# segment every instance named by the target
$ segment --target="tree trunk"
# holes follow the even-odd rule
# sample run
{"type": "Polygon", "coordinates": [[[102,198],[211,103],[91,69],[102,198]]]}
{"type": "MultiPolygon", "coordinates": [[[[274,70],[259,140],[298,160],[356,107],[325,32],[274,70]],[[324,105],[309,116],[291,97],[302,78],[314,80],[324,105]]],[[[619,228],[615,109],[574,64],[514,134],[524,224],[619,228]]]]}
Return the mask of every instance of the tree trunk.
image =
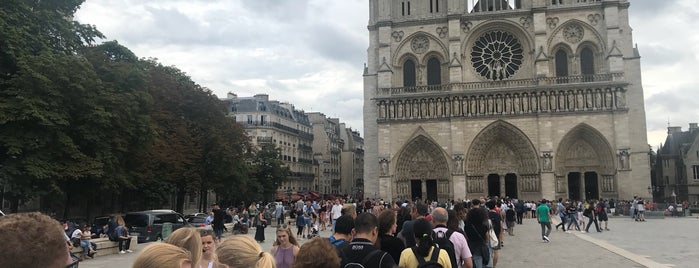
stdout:
{"type": "Polygon", "coordinates": [[[187,191],[183,188],[185,187],[178,187],[176,197],[176,206],[175,211],[182,213],[183,213],[184,204],[186,192],[187,191]]]}

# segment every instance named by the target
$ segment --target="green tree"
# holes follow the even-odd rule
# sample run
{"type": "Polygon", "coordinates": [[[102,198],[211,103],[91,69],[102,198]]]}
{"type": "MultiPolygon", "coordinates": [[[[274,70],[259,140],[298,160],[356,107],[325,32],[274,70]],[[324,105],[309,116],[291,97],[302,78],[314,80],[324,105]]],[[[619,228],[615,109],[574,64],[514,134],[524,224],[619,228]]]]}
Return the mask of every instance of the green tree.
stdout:
{"type": "Polygon", "coordinates": [[[92,103],[78,103],[91,88],[98,86],[95,76],[86,61],[75,56],[78,50],[92,43],[94,39],[103,37],[94,27],[69,20],[83,1],[33,1],[7,0],[0,2],[0,179],[4,189],[8,191],[4,196],[11,201],[11,210],[16,211],[20,203],[35,196],[59,189],[59,180],[72,180],[101,174],[102,164],[95,157],[82,151],[72,135],[83,134],[79,125],[85,122],[75,122],[75,116],[84,115],[78,121],[99,121],[105,114],[98,112],[89,116],[83,114],[84,109],[92,107],[92,103]]]}
{"type": "Polygon", "coordinates": [[[262,143],[258,151],[256,152],[252,162],[253,174],[251,181],[253,186],[251,190],[253,194],[249,196],[252,200],[260,199],[269,200],[273,200],[278,188],[286,179],[289,174],[289,168],[285,166],[281,159],[281,149],[275,147],[274,143],[262,143]]]}

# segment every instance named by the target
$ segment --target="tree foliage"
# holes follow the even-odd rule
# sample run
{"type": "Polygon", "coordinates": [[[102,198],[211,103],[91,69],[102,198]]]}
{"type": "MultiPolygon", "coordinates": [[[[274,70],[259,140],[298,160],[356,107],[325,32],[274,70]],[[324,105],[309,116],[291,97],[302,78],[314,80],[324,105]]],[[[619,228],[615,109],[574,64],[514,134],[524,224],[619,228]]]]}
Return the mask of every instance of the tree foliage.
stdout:
{"type": "Polygon", "coordinates": [[[83,0],[32,1],[0,0],[0,182],[5,190],[2,197],[11,201],[14,212],[22,202],[41,196],[44,210],[62,210],[64,218],[72,213],[67,209],[75,202],[82,202],[86,211],[93,207],[101,207],[102,213],[160,207],[175,198],[174,208],[182,211],[185,193],[204,195],[210,189],[229,200],[248,200],[271,195],[288,172],[279,159],[279,151],[273,147],[264,146],[258,151],[251,146],[243,128],[226,115],[225,105],[209,90],[197,84],[181,70],[171,66],[165,66],[152,59],[140,59],[127,48],[112,40],[95,46],[94,41],[105,37],[92,26],[81,24],[71,19],[83,0]]]}

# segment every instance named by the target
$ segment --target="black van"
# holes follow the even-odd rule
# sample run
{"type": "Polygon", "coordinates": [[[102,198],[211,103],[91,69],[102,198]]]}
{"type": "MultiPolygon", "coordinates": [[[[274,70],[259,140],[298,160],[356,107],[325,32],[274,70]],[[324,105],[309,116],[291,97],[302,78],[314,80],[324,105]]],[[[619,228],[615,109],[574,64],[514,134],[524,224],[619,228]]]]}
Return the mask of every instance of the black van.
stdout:
{"type": "Polygon", "coordinates": [[[125,213],[124,220],[131,236],[137,236],[139,243],[154,241],[162,241],[163,239],[162,231],[163,227],[163,223],[170,223],[172,226],[172,232],[180,228],[190,226],[184,219],[182,215],[172,210],[149,210],[145,211],[125,213]]]}

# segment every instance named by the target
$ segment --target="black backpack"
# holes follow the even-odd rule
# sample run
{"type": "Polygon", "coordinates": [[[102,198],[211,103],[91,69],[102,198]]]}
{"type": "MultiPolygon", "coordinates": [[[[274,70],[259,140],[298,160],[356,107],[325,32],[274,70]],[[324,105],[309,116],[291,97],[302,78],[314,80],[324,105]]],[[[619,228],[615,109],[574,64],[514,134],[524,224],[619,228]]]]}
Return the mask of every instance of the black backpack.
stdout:
{"type": "Polygon", "coordinates": [[[377,249],[373,251],[364,257],[359,263],[356,262],[352,262],[345,264],[346,265],[342,268],[365,268],[371,259],[375,255],[379,253],[381,253],[383,252],[377,249]]]}
{"type": "Polygon", "coordinates": [[[452,265],[452,267],[458,267],[457,262],[455,251],[455,248],[453,244],[449,239],[454,232],[453,230],[447,230],[446,233],[443,231],[438,231],[434,232],[433,236],[433,240],[438,248],[445,250],[448,254],[452,265]]]}
{"type": "Polygon", "coordinates": [[[415,247],[411,247],[412,251],[418,261],[418,268],[443,268],[443,267],[438,261],[439,253],[440,249],[436,247],[433,249],[431,257],[429,261],[425,261],[423,257],[421,257],[417,252],[417,248],[415,247]]]}

